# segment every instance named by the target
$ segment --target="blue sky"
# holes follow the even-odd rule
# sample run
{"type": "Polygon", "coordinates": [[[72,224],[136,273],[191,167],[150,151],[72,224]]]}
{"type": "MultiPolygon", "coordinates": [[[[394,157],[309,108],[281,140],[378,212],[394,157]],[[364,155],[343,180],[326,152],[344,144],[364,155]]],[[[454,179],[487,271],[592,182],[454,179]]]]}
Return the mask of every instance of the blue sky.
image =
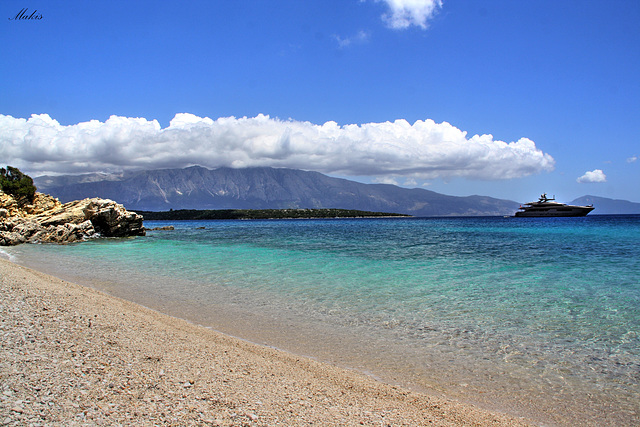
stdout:
{"type": "Polygon", "coordinates": [[[295,167],[366,182],[389,182],[456,195],[482,194],[526,203],[545,191],[564,201],[588,194],[640,202],[640,2],[634,0],[490,1],[315,0],[303,1],[4,1],[0,5],[0,163],[17,166],[31,174],[115,171],[130,168],[181,167],[190,165],[295,167]],[[42,19],[14,19],[23,8],[42,19]]]}

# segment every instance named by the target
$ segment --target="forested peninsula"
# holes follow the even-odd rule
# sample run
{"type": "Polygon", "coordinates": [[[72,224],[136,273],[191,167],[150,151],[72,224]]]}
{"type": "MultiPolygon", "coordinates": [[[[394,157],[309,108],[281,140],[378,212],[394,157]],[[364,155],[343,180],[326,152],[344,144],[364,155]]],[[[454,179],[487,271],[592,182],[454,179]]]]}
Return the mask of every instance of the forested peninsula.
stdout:
{"type": "Polygon", "coordinates": [[[145,220],[227,220],[270,219],[310,219],[333,218],[361,218],[384,217],[410,217],[408,215],[393,213],[373,212],[357,210],[337,209],[262,209],[258,210],[248,209],[227,209],[225,210],[174,210],[158,212],[148,211],[137,211],[137,213],[143,216],[145,220]]]}

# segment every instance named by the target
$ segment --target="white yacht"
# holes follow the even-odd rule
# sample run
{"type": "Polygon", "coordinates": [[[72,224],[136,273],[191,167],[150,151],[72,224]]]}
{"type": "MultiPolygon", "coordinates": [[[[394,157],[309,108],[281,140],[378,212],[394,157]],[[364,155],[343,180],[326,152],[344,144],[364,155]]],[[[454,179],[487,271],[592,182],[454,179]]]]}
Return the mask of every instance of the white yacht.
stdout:
{"type": "Polygon", "coordinates": [[[546,193],[542,194],[537,202],[526,203],[524,206],[520,206],[520,210],[515,213],[515,217],[572,217],[585,216],[594,209],[593,205],[584,206],[570,205],[560,203],[555,201],[555,198],[548,198],[546,193]]]}

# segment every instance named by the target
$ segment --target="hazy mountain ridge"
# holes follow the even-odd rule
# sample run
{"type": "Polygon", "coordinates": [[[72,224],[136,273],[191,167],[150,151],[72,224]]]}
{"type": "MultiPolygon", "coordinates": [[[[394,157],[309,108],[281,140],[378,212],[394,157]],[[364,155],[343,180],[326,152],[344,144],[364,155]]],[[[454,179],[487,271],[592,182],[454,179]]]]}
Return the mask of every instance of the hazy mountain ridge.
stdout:
{"type": "Polygon", "coordinates": [[[445,195],[423,189],[409,189],[387,184],[365,184],[343,179],[330,177],[317,172],[263,167],[242,169],[220,168],[212,170],[196,166],[183,169],[170,169],[128,172],[121,174],[91,174],[75,176],[44,176],[33,179],[39,190],[57,197],[63,202],[97,196],[114,200],[133,210],[159,211],[173,209],[270,209],[293,208],[334,208],[401,213],[420,216],[481,215],[509,215],[514,213],[518,206],[516,202],[481,196],[458,197],[445,195]]]}
{"type": "MultiPolygon", "coordinates": [[[[34,181],[39,190],[51,194],[64,202],[90,197],[99,197],[112,199],[132,210],[161,211],[172,209],[271,209],[294,208],[332,208],[401,213],[417,216],[456,216],[513,215],[519,206],[517,202],[482,196],[459,197],[446,195],[423,189],[409,189],[387,184],[365,184],[343,179],[330,177],[320,173],[291,169],[279,169],[266,167],[238,169],[226,168],[210,169],[194,166],[183,169],[169,169],[128,172],[120,174],[92,174],[37,177],[34,181]]],[[[596,208],[592,214],[640,214],[640,203],[610,199],[594,196],[584,196],[570,202],[579,205],[593,204],[596,208]]]]}
{"type": "Polygon", "coordinates": [[[592,205],[596,208],[591,214],[640,214],[640,203],[637,203],[625,200],[613,199],[589,195],[585,195],[572,201],[570,204],[583,205],[592,205]]]}
{"type": "MultiPolygon", "coordinates": [[[[419,188],[409,189],[387,184],[365,184],[308,171],[264,167],[240,169],[220,168],[212,170],[197,166],[187,168],[153,170],[107,174],[101,173],[91,174],[36,177],[34,181],[39,190],[57,197],[63,202],[91,197],[99,197],[112,199],[132,210],[161,211],[172,209],[272,209],[295,208],[332,208],[401,213],[417,216],[470,216],[513,215],[519,206],[517,202],[476,195],[464,197],[450,196],[419,188]]],[[[588,195],[576,199],[569,203],[582,205],[593,204],[596,208],[592,214],[640,214],[640,203],[588,195]]]]}

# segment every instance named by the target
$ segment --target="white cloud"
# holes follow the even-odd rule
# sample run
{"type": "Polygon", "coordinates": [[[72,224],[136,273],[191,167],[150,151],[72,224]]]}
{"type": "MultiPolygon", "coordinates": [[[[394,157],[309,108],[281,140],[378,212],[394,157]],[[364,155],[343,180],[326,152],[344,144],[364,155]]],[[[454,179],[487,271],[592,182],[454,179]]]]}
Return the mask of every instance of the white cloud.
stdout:
{"type": "Polygon", "coordinates": [[[127,169],[178,168],[195,165],[213,168],[225,166],[234,167],[266,166],[295,168],[349,176],[396,177],[424,179],[463,177],[492,180],[516,178],[553,169],[555,159],[537,148],[534,142],[526,138],[509,143],[493,139],[492,135],[476,135],[468,138],[467,133],[445,122],[436,124],[433,120],[416,121],[413,125],[404,120],[392,122],[340,125],[332,121],[319,125],[308,122],[275,119],[264,115],[248,118],[225,117],[214,120],[184,113],[175,116],[168,127],[162,128],[156,120],[112,116],[104,122],[94,120],[67,126],[61,125],[47,114],[33,115],[28,119],[0,115],[0,157],[3,163],[18,167],[33,176],[48,173],[116,172],[127,169]]]}
{"type": "Polygon", "coordinates": [[[354,44],[362,44],[368,42],[370,35],[368,32],[360,30],[355,36],[343,38],[341,36],[335,35],[334,37],[338,44],[340,48],[345,48],[354,44]]]}
{"type": "Polygon", "coordinates": [[[416,180],[412,178],[410,178],[404,181],[403,186],[408,187],[416,187],[418,184],[416,180]]]}
{"type": "Polygon", "coordinates": [[[405,29],[414,25],[424,29],[428,27],[427,23],[442,6],[442,0],[378,0],[386,3],[390,10],[388,14],[383,15],[383,18],[392,29],[405,29]]]}
{"type": "Polygon", "coordinates": [[[601,169],[594,169],[596,170],[584,172],[586,173],[577,179],[577,183],[601,183],[606,182],[606,176],[601,169]]]}
{"type": "Polygon", "coordinates": [[[385,177],[379,177],[373,180],[374,183],[381,184],[388,184],[398,186],[399,184],[397,180],[391,177],[387,177],[389,176],[385,177]]]}
{"type": "Polygon", "coordinates": [[[637,161],[638,159],[638,157],[637,156],[633,156],[631,157],[626,159],[627,163],[633,163],[637,161]]]}

